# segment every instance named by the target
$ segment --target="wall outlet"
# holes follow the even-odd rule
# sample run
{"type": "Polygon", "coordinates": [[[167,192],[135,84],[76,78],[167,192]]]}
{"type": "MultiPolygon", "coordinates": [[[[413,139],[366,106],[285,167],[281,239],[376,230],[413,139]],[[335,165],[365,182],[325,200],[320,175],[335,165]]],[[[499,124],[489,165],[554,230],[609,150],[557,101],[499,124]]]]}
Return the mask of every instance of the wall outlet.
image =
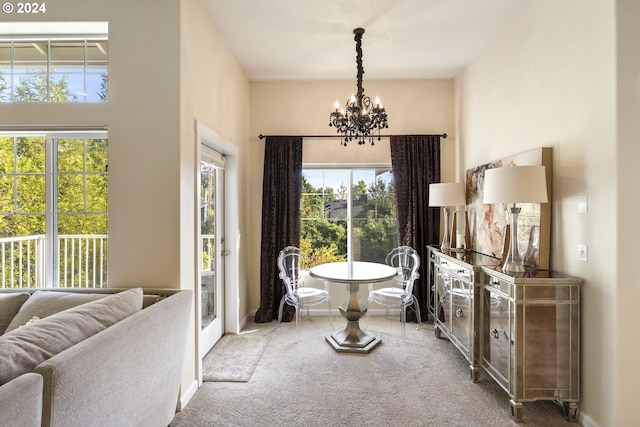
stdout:
{"type": "Polygon", "coordinates": [[[578,244],[578,260],[583,262],[587,262],[588,258],[588,248],[586,244],[578,244]]]}

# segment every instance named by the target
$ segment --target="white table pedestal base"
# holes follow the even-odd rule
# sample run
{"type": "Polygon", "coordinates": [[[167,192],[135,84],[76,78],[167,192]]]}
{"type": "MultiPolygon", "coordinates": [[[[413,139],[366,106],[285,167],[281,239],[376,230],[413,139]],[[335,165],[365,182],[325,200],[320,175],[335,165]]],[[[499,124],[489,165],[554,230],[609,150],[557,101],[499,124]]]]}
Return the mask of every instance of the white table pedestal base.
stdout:
{"type": "Polygon", "coordinates": [[[360,329],[358,321],[348,321],[345,328],[337,331],[332,334],[325,337],[327,342],[331,345],[336,352],[359,353],[368,353],[379,344],[381,343],[381,339],[372,335],[366,331],[360,329]]]}

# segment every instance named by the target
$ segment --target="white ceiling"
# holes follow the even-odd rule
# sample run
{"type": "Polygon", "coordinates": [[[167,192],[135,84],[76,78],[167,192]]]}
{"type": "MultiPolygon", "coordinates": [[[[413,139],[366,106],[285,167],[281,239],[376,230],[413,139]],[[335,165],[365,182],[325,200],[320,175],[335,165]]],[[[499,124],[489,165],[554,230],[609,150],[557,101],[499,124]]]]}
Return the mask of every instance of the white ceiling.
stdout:
{"type": "Polygon", "coordinates": [[[452,78],[483,49],[527,0],[203,0],[213,21],[251,80],[317,80],[356,79],[354,28],[361,27],[366,29],[362,40],[364,79],[403,79],[452,78]]]}

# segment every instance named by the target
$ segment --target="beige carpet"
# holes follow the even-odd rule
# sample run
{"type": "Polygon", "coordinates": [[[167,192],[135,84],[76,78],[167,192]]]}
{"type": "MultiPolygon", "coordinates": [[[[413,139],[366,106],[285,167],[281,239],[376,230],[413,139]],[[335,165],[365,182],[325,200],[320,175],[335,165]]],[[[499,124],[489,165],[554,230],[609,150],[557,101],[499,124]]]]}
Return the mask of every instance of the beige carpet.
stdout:
{"type": "Polygon", "coordinates": [[[268,336],[264,336],[252,334],[230,334],[222,337],[205,357],[203,361],[203,382],[245,382],[249,381],[268,343],[268,336]]]}
{"type": "MultiPolygon", "coordinates": [[[[577,426],[566,421],[559,406],[549,401],[525,403],[523,422],[519,425],[511,419],[508,395],[491,379],[483,374],[477,384],[471,381],[467,362],[448,340],[435,338],[431,323],[417,329],[415,323],[407,325],[407,341],[400,339],[400,322],[373,316],[369,329],[382,338],[382,344],[366,355],[337,353],[325,342],[325,335],[331,332],[327,317],[302,318],[300,339],[296,342],[295,323],[247,324],[242,335],[268,337],[269,341],[250,380],[246,382],[205,382],[183,411],[177,414],[170,427],[243,426],[318,426],[334,425],[353,426],[534,426],[538,427],[577,426]]],[[[333,325],[337,329],[343,320],[335,315],[333,325]]]]}

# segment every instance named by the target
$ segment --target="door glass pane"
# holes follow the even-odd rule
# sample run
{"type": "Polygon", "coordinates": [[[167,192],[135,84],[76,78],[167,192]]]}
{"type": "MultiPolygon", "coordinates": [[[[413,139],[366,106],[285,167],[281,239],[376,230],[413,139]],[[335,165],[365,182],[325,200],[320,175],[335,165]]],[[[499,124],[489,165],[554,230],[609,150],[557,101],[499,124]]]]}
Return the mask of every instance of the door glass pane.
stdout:
{"type": "Polygon", "coordinates": [[[200,179],[201,183],[200,196],[201,228],[200,233],[202,258],[201,275],[201,303],[202,329],[209,325],[217,316],[216,309],[217,306],[216,301],[216,251],[215,244],[216,238],[215,234],[216,226],[216,191],[217,169],[212,165],[205,162],[201,162],[200,179]]]}

